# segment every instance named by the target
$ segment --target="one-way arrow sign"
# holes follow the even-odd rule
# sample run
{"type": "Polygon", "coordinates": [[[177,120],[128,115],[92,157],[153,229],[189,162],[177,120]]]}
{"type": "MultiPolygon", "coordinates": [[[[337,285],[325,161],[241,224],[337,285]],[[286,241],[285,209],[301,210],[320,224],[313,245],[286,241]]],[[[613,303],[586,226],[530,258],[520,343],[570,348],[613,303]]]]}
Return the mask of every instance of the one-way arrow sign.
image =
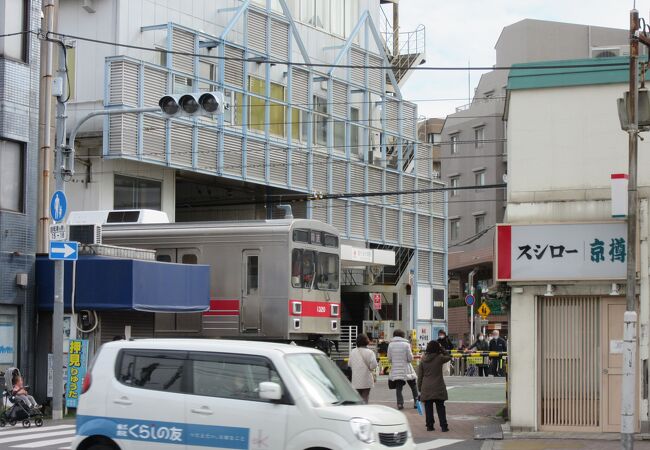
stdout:
{"type": "Polygon", "coordinates": [[[51,241],[50,243],[49,260],[78,260],[78,242],[64,241],[51,241]]]}

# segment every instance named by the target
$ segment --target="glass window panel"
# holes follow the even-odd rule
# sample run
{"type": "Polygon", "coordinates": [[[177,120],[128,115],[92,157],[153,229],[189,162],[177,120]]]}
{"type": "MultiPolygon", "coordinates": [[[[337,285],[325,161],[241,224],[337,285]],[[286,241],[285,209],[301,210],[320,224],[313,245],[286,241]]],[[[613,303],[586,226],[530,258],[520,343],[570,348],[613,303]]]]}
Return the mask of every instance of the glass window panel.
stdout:
{"type": "Polygon", "coordinates": [[[171,256],[162,254],[163,255],[157,255],[156,257],[156,261],[161,262],[172,262],[171,260],[171,256]]]}
{"type": "Polygon", "coordinates": [[[303,127],[301,125],[303,115],[303,111],[292,107],[291,112],[291,121],[292,135],[292,139],[298,141],[304,141],[305,137],[302,132],[303,127]]]}
{"type": "Polygon", "coordinates": [[[312,25],[329,31],[330,13],[330,0],[316,0],[315,5],[315,13],[312,25]]]}
{"type": "Polygon", "coordinates": [[[24,208],[24,199],[23,201],[25,187],[24,172],[25,157],[23,144],[15,142],[0,140],[0,209],[5,210],[19,212],[23,212],[24,208]]]}
{"type": "MultiPolygon", "coordinates": [[[[294,249],[292,252],[292,264],[291,283],[293,287],[298,288],[302,287],[301,281],[302,273],[302,250],[298,249],[294,249]]],[[[295,235],[294,233],[294,241],[295,239],[295,235]]]]}
{"type": "Polygon", "coordinates": [[[122,357],[118,377],[119,381],[130,386],[161,391],[181,393],[183,371],[185,363],[184,359],[168,355],[163,353],[154,355],[144,355],[126,352],[122,357]]]}
{"type": "Polygon", "coordinates": [[[0,371],[4,371],[9,368],[17,366],[17,360],[18,336],[17,332],[18,326],[17,315],[11,311],[14,308],[0,306],[0,311],[4,312],[0,316],[0,351],[0,371]]]}
{"type": "Polygon", "coordinates": [[[458,239],[460,226],[460,220],[458,219],[454,219],[450,221],[450,240],[454,241],[458,239]]]}
{"type": "Polygon", "coordinates": [[[337,290],[339,285],[339,259],[337,255],[324,253],[318,253],[317,280],[317,288],[320,290],[337,290]]]}
{"type": "Polygon", "coordinates": [[[181,263],[184,264],[189,264],[193,265],[198,264],[198,258],[196,254],[184,254],[182,257],[181,263]]]}
{"type": "Polygon", "coordinates": [[[247,257],[247,285],[246,290],[248,295],[254,295],[258,293],[259,283],[259,263],[257,255],[252,255],[247,257]]]}
{"type": "Polygon", "coordinates": [[[314,142],[319,145],[327,145],[327,118],[325,114],[327,114],[327,103],[326,99],[320,97],[314,96],[314,120],[313,118],[314,126],[314,142]]]}
{"type": "Polygon", "coordinates": [[[234,102],[233,97],[233,93],[228,90],[224,90],[224,100],[226,108],[224,108],[224,122],[230,124],[232,123],[233,119],[234,102]]]}
{"type": "MultiPolygon", "coordinates": [[[[1,28],[4,34],[10,34],[26,30],[25,18],[26,0],[8,0],[2,3],[5,8],[4,14],[0,16],[0,21],[4,22],[1,28]]],[[[24,60],[26,55],[25,49],[26,35],[20,35],[10,36],[0,39],[0,55],[20,60],[24,60]]]]}
{"type": "Polygon", "coordinates": [[[302,256],[301,280],[303,288],[313,289],[314,285],[315,278],[314,276],[316,268],[315,252],[304,250],[302,256]]]}
{"type": "Polygon", "coordinates": [[[234,103],[232,107],[234,108],[234,115],[235,125],[242,126],[243,124],[243,94],[239,92],[235,92],[234,97],[234,103]]]}
{"type": "Polygon", "coordinates": [[[451,146],[451,152],[452,154],[456,154],[458,151],[458,137],[460,137],[456,134],[450,136],[451,146]]]}
{"type": "Polygon", "coordinates": [[[114,209],[148,209],[161,210],[161,191],[162,183],[157,181],[134,178],[115,174],[114,179],[114,209]]]}
{"type": "Polygon", "coordinates": [[[479,233],[485,229],[485,215],[477,215],[479,216],[475,216],[475,234],[479,233]]]}
{"type": "Polygon", "coordinates": [[[333,128],[334,136],[334,150],[338,152],[345,153],[345,122],[341,121],[334,121],[333,128]]]}
{"type": "MultiPolygon", "coordinates": [[[[450,178],[450,187],[453,188],[455,188],[459,186],[459,178],[457,177],[454,177],[450,178]]],[[[458,195],[458,191],[456,189],[452,189],[450,195],[453,196],[454,196],[458,195]]]]}
{"type": "Polygon", "coordinates": [[[481,127],[480,128],[476,128],[474,131],[475,137],[475,148],[478,149],[483,147],[484,141],[483,143],[484,137],[484,129],[485,128],[481,127]]]}

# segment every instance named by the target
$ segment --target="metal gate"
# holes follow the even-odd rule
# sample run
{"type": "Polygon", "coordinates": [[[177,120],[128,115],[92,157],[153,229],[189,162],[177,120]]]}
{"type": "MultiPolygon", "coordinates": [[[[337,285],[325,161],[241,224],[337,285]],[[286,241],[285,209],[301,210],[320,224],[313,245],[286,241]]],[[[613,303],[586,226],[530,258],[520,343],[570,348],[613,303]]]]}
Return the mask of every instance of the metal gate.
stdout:
{"type": "Polygon", "coordinates": [[[601,395],[600,362],[600,297],[538,297],[539,319],[539,343],[540,397],[540,430],[595,431],[600,430],[600,399],[601,395]]]}

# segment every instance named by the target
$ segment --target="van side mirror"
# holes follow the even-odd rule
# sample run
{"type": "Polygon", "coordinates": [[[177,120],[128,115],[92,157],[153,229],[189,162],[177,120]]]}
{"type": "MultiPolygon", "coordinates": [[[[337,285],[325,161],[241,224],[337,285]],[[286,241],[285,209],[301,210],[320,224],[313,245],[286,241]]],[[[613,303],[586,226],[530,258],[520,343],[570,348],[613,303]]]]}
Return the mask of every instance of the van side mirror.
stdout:
{"type": "Polygon", "coordinates": [[[260,382],[258,390],[260,399],[266,400],[277,401],[282,400],[282,390],[281,386],[277,383],[273,382],[260,382]]]}

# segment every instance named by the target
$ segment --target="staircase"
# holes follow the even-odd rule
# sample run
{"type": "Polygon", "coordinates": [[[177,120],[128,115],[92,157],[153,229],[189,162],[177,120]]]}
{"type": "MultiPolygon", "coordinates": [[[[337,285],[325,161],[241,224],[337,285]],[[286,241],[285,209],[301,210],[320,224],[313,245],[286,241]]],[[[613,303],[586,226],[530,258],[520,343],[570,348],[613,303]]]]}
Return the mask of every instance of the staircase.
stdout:
{"type": "MultiPolygon", "coordinates": [[[[399,86],[403,84],[411,73],[410,68],[425,63],[426,39],[426,34],[424,25],[419,25],[414,31],[404,32],[399,32],[399,26],[389,19],[382,7],[382,20],[381,27],[384,40],[384,48],[392,67],[395,78],[399,86]]],[[[387,82],[389,86],[392,84],[388,76],[387,82]]],[[[398,14],[394,11],[393,18],[397,18],[398,14]]],[[[397,3],[393,3],[393,8],[398,8],[397,3]]]]}
{"type": "Polygon", "coordinates": [[[382,285],[396,285],[399,281],[404,273],[407,269],[414,254],[414,249],[380,244],[372,244],[371,242],[370,247],[373,248],[385,250],[390,250],[395,252],[395,266],[384,266],[382,270],[375,278],[375,284],[382,285]]]}

